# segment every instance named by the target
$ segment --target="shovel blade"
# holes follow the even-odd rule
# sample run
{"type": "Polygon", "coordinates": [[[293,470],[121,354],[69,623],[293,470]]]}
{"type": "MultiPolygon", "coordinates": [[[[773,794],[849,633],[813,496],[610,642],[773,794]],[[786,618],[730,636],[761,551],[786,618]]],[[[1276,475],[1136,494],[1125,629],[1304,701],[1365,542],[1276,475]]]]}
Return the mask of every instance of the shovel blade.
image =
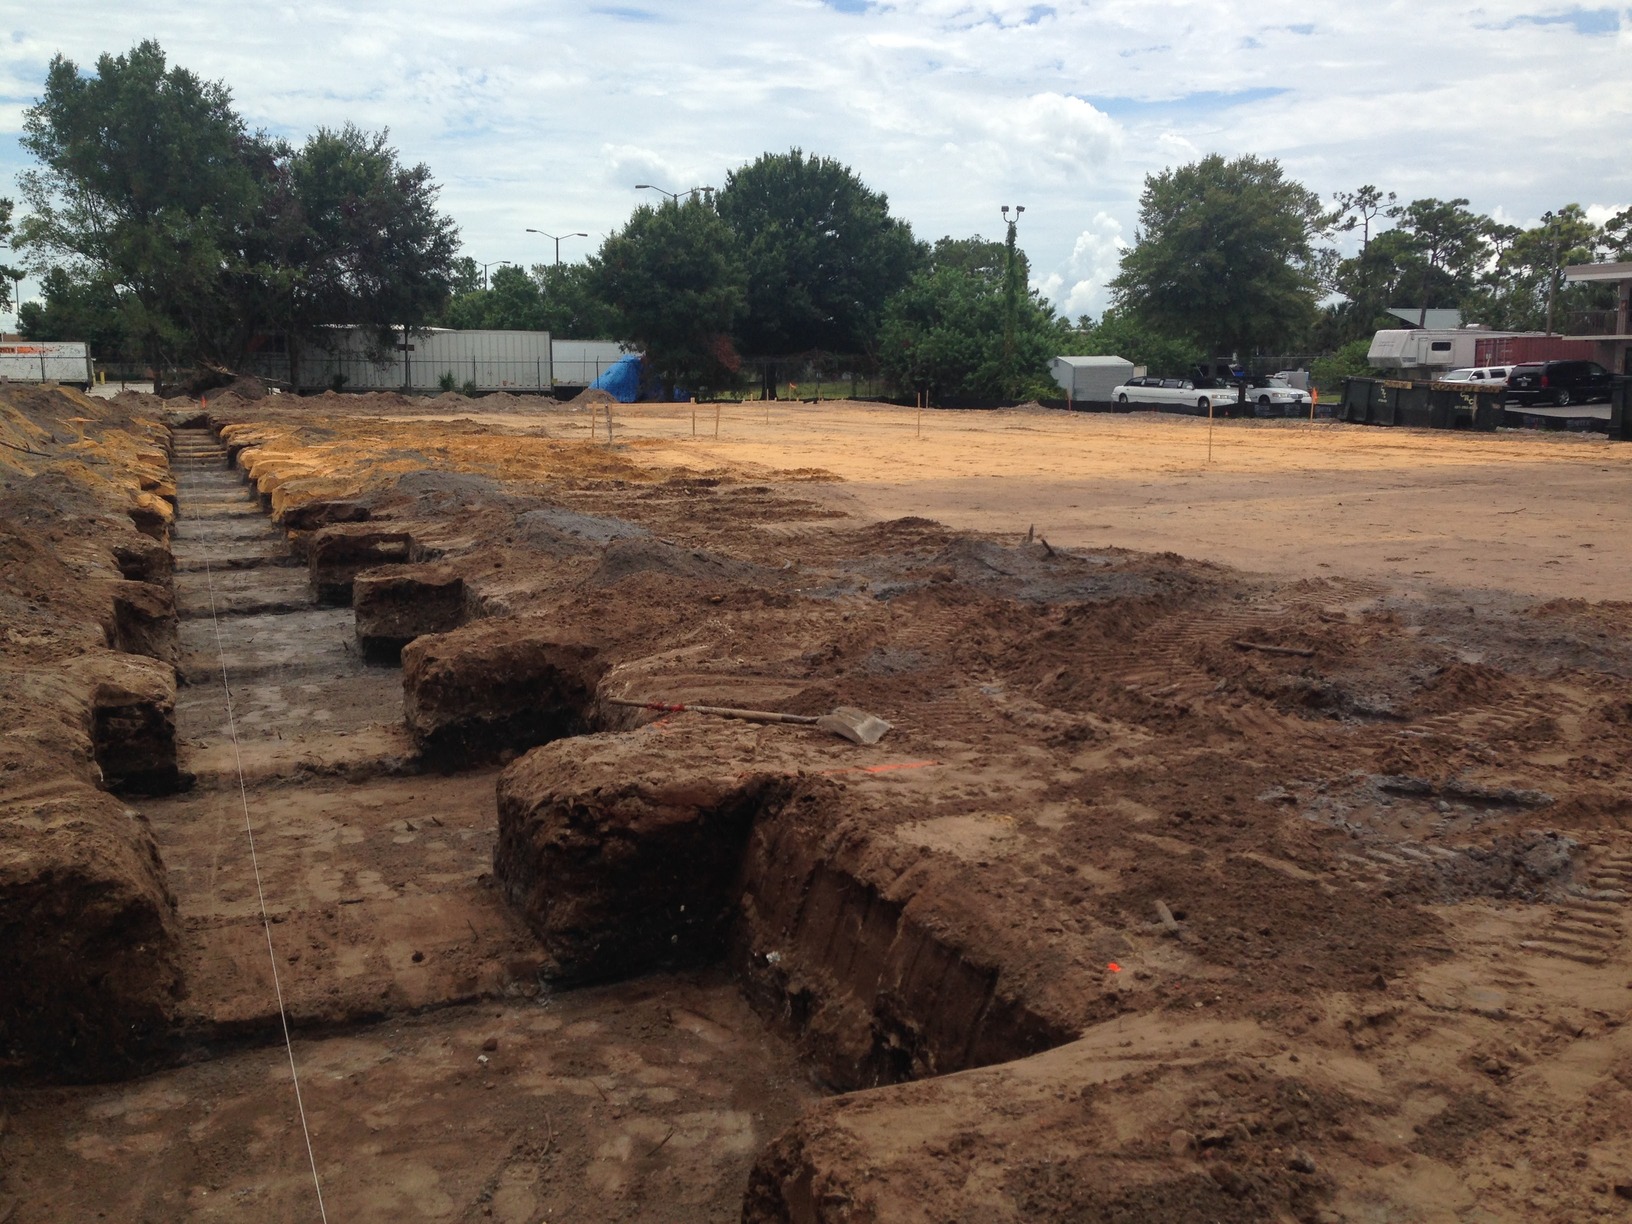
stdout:
{"type": "Polygon", "coordinates": [[[835,734],[860,745],[874,745],[892,728],[892,724],[874,715],[852,707],[840,707],[830,714],[820,717],[815,724],[819,729],[835,734]]]}

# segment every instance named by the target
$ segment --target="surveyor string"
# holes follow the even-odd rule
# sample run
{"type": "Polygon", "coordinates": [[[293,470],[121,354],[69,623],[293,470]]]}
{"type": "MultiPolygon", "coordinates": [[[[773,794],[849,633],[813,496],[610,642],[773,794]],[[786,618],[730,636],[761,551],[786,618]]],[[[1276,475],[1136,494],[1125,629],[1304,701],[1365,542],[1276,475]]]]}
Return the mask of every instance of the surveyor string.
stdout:
{"type": "Polygon", "coordinates": [[[240,748],[236,731],[233,703],[213,588],[213,573],[206,557],[205,569],[212,621],[226,702],[226,708],[252,868],[258,896],[273,982],[291,1075],[298,1114],[312,1175],[322,1224],[328,1224],[318,1170],[300,1087],[297,1068],[278,968],[256,850],[240,748]]]}

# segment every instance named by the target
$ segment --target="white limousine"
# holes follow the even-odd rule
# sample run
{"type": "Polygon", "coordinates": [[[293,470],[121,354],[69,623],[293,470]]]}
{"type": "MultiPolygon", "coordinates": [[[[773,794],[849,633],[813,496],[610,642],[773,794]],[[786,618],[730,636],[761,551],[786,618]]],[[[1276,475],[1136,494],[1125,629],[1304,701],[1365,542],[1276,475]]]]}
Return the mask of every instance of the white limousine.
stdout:
{"type": "Polygon", "coordinates": [[[1111,398],[1120,403],[1190,404],[1203,411],[1213,406],[1234,405],[1239,397],[1233,387],[1214,386],[1188,379],[1148,377],[1133,377],[1111,391],[1111,398]]]}
{"type": "MultiPolygon", "coordinates": [[[[1110,398],[1121,403],[1152,403],[1193,405],[1200,410],[1234,408],[1242,399],[1236,387],[1203,380],[1149,377],[1134,377],[1112,390],[1110,398]]],[[[1310,394],[1271,379],[1264,385],[1248,386],[1244,401],[1263,407],[1292,404],[1307,405],[1311,402],[1310,394]]]]}

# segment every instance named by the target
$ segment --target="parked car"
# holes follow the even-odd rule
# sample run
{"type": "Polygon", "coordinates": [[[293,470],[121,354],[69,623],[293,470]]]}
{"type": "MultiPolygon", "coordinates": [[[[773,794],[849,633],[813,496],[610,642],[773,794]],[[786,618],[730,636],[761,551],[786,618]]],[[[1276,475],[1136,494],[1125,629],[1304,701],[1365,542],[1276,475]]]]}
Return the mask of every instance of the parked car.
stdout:
{"type": "Polygon", "coordinates": [[[1519,363],[1511,368],[1506,386],[1506,401],[1511,404],[1551,404],[1559,406],[1609,399],[1613,379],[1609,371],[1596,362],[1583,360],[1555,360],[1551,361],[1519,363]]]}
{"type": "Polygon", "coordinates": [[[1501,386],[1507,382],[1511,367],[1501,366],[1454,369],[1436,379],[1437,382],[1467,383],[1479,383],[1485,386],[1501,386]]]}
{"type": "Polygon", "coordinates": [[[1149,377],[1135,377],[1112,389],[1110,396],[1119,403],[1149,403],[1193,405],[1203,411],[1214,405],[1234,404],[1237,399],[1236,389],[1211,385],[1207,380],[1149,377]]]}
{"type": "Polygon", "coordinates": [[[1312,398],[1309,392],[1295,388],[1278,381],[1273,377],[1257,385],[1249,385],[1246,392],[1246,400],[1261,407],[1311,404],[1312,398]]]}

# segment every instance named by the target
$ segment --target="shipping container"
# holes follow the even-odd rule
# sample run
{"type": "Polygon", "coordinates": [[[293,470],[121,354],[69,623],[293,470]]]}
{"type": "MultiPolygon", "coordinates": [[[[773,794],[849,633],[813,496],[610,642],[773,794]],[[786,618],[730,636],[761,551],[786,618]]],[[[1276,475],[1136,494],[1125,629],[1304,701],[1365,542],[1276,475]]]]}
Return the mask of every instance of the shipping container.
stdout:
{"type": "Polygon", "coordinates": [[[94,380],[94,372],[88,345],[83,342],[14,341],[0,341],[0,377],[11,381],[32,383],[55,382],[75,385],[88,390],[94,380]]]}
{"type": "Polygon", "coordinates": [[[1475,366],[1504,365],[1553,360],[1598,360],[1599,343],[1589,340],[1568,339],[1557,335],[1533,334],[1498,336],[1480,340],[1476,347],[1475,366]]]}

